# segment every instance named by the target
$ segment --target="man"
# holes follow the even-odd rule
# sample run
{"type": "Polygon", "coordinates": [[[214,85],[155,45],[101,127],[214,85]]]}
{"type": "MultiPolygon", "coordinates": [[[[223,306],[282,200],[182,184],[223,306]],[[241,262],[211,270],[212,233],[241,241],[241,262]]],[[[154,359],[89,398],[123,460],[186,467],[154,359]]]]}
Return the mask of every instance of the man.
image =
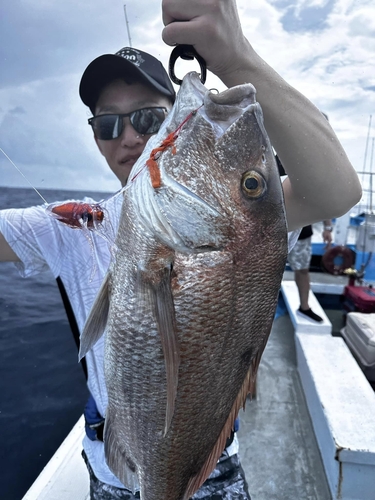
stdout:
{"type": "MultiPolygon", "coordinates": [[[[258,89],[258,100],[263,108],[267,130],[289,176],[283,185],[289,231],[315,221],[338,216],[344,213],[360,199],[361,191],[357,176],[330,127],[316,108],[310,102],[291,87],[258,56],[241,31],[235,0],[192,0],[188,2],[180,0],[163,0],[164,41],[170,45],[191,43],[206,61],[208,66],[228,87],[250,81],[258,89]]],[[[159,63],[143,52],[132,49],[124,49],[117,54],[96,59],[86,70],[82,78],[80,89],[81,98],[90,108],[94,116],[91,124],[97,146],[121,184],[125,185],[131,168],[141,153],[148,139],[157,129],[174,99],[174,93],[166,75],[159,63]]],[[[110,253],[106,242],[93,233],[91,247],[82,231],[73,231],[52,219],[46,219],[42,208],[3,211],[0,217],[0,259],[14,261],[24,275],[35,273],[46,267],[50,267],[55,276],[60,276],[70,297],[78,325],[81,330],[110,261],[110,253]],[[96,261],[96,272],[93,279],[91,255],[96,261]]],[[[208,482],[196,494],[194,498],[248,499],[247,487],[237,456],[237,442],[234,436],[208,482]]],[[[87,436],[83,442],[91,477],[91,499],[124,498],[129,500],[135,498],[109,470],[105,463],[103,445],[100,439],[92,440],[87,436]]],[[[99,412],[98,425],[105,414],[107,396],[102,369],[103,359],[103,338],[87,353],[88,385],[93,398],[86,414],[99,412]]],[[[117,228],[121,205],[120,196],[105,202],[105,208],[114,230],[117,228]]],[[[95,423],[90,430],[95,433],[95,423]]]]}
{"type": "MultiPolygon", "coordinates": [[[[312,226],[309,225],[302,228],[301,232],[295,245],[288,255],[288,261],[291,268],[294,272],[295,281],[297,286],[300,300],[300,305],[297,314],[313,322],[321,323],[323,320],[320,316],[313,311],[309,305],[310,279],[309,270],[312,253],[311,237],[313,233],[312,226]]],[[[322,234],[323,240],[328,247],[331,244],[332,240],[332,221],[330,220],[323,221],[324,227],[322,234]]]]}
{"type": "MultiPolygon", "coordinates": [[[[309,305],[310,279],[309,270],[312,253],[311,239],[313,232],[312,225],[307,225],[302,228],[295,244],[288,254],[288,262],[291,268],[294,272],[294,276],[298,291],[300,300],[300,305],[296,313],[313,322],[321,323],[324,320],[312,310],[309,305]]],[[[324,229],[322,234],[323,240],[328,247],[332,241],[332,222],[330,219],[323,221],[324,229]]],[[[276,156],[276,160],[280,176],[285,177],[286,173],[278,156],[276,156]]],[[[328,120],[327,114],[322,113],[324,117],[328,120]]]]}

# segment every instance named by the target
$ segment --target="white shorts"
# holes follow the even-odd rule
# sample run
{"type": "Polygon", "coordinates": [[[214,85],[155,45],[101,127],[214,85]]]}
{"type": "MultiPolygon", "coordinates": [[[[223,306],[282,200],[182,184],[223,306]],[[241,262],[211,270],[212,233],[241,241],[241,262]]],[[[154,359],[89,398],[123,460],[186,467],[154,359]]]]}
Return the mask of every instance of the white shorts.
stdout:
{"type": "Polygon", "coordinates": [[[306,269],[309,269],[312,254],[311,237],[300,240],[298,240],[293,248],[288,255],[288,262],[292,270],[294,271],[306,269]]]}

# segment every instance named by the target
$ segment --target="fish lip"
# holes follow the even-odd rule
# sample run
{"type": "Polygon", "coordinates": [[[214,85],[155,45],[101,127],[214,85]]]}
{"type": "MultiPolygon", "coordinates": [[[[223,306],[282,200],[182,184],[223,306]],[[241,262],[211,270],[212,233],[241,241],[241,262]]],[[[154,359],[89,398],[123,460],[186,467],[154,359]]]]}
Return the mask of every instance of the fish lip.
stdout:
{"type": "MultiPolygon", "coordinates": [[[[256,114],[260,106],[256,100],[255,102],[249,103],[243,106],[241,105],[237,106],[237,110],[235,111],[233,106],[232,113],[230,116],[226,116],[225,119],[221,119],[218,117],[214,118],[211,111],[207,113],[207,106],[203,106],[198,112],[205,120],[210,125],[212,130],[215,135],[216,140],[218,140],[230,130],[232,126],[234,126],[236,122],[246,114],[248,113],[252,113],[256,114]]],[[[213,102],[212,104],[217,105],[213,102]]]]}

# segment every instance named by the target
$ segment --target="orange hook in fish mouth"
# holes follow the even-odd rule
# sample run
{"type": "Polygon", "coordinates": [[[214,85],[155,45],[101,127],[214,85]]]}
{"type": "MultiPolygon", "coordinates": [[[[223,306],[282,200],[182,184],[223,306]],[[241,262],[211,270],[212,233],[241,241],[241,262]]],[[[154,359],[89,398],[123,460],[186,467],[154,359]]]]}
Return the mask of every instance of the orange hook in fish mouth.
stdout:
{"type": "Polygon", "coordinates": [[[176,148],[175,141],[178,137],[179,132],[185,123],[191,118],[196,115],[197,111],[204,105],[202,105],[188,114],[188,115],[177,128],[177,129],[169,134],[163,141],[159,147],[155,148],[151,151],[150,158],[146,162],[150,175],[153,189],[161,188],[161,178],[160,169],[156,161],[165,150],[170,147],[172,154],[176,154],[176,148]]]}

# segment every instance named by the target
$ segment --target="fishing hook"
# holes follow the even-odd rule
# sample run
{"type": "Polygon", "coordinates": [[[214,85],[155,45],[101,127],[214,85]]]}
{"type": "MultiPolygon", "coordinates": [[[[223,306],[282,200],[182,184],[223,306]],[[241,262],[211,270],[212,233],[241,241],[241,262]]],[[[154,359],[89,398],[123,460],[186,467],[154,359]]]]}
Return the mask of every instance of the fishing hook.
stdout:
{"type": "Polygon", "coordinates": [[[185,60],[190,60],[197,59],[200,66],[201,73],[200,78],[203,85],[206,82],[207,68],[205,60],[200,56],[192,45],[177,45],[172,51],[169,61],[169,75],[174,84],[181,85],[183,81],[176,77],[174,70],[176,60],[180,57],[185,60]]]}

